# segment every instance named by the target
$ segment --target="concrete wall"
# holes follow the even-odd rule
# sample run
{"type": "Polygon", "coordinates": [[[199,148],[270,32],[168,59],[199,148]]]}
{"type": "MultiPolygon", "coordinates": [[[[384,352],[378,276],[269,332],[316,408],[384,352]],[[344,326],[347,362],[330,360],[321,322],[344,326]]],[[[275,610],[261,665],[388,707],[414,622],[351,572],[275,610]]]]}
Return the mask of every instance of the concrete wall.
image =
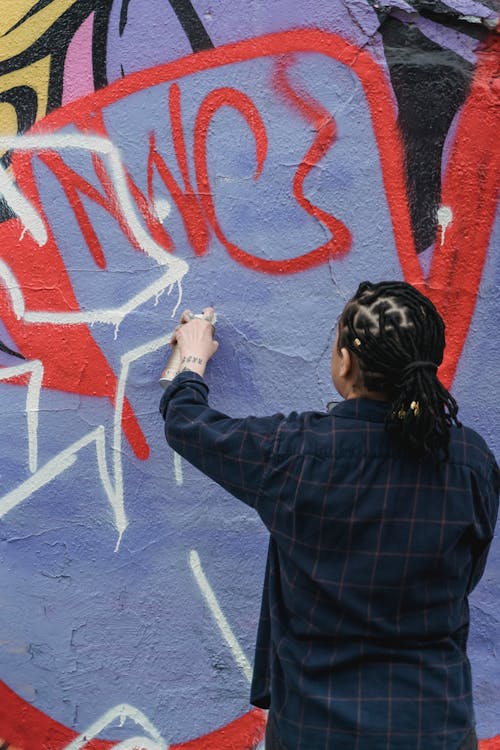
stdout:
{"type": "MultiPolygon", "coordinates": [[[[336,317],[361,279],[403,278],[427,291],[446,319],[449,343],[441,375],[459,401],[463,420],[483,433],[495,450],[499,448],[498,360],[499,122],[499,41],[492,1],[395,0],[387,5],[363,0],[192,0],[4,0],[0,17],[0,194],[0,340],[1,455],[0,484],[0,737],[20,748],[132,747],[157,748],[170,744],[206,749],[253,748],[262,738],[264,715],[248,711],[247,697],[267,537],[257,517],[172,454],[163,440],[157,381],[175,319],[183,307],[217,306],[220,350],[209,371],[212,404],[234,415],[321,407],[332,398],[328,359],[336,317]]],[[[479,733],[488,748],[499,747],[500,545],[495,544],[485,578],[472,599],[471,652],[479,733]]]]}

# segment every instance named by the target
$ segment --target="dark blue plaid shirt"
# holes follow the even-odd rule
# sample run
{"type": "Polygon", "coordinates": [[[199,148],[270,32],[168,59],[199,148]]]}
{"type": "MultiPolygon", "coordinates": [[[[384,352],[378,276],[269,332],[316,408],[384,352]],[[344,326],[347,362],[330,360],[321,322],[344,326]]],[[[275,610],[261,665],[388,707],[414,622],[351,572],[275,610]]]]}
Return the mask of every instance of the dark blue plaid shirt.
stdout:
{"type": "Polygon", "coordinates": [[[187,371],[178,376],[164,394],[161,403],[167,440],[174,450],[239,499],[256,509],[270,533],[270,539],[250,701],[261,708],[271,705],[281,743],[288,750],[456,750],[474,723],[470,668],[466,652],[469,618],[467,595],[482,576],[498,508],[499,470],[484,441],[469,428],[452,429],[449,460],[439,463],[402,456],[383,427],[388,404],[366,398],[343,401],[329,413],[308,413],[234,419],[208,407],[208,388],[201,377],[187,371]]]}

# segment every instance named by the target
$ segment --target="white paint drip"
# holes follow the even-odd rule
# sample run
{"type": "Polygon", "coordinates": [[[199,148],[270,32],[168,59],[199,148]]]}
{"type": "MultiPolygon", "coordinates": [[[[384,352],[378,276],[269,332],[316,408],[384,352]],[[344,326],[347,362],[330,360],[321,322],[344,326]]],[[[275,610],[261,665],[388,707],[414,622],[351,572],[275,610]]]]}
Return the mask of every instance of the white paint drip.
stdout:
{"type": "Polygon", "coordinates": [[[183,485],[183,473],[182,460],[180,455],[174,451],[174,474],[176,483],[179,487],[183,485]]]}
{"type": "MultiPolygon", "coordinates": [[[[24,299],[21,288],[11,271],[4,262],[0,261],[0,278],[10,295],[13,309],[17,318],[26,320],[28,322],[40,324],[68,325],[85,324],[92,326],[97,323],[108,324],[119,326],[123,319],[130,313],[158,294],[162,294],[169,285],[170,281],[170,272],[164,274],[157,280],[132,297],[124,304],[115,308],[107,308],[92,310],[58,313],[47,311],[26,311],[24,299]]],[[[179,306],[182,295],[182,287],[177,279],[179,291],[179,298],[175,310],[179,306]]]]}
{"type": "MultiPolygon", "coordinates": [[[[169,268],[161,277],[130,298],[127,302],[118,307],[79,311],[58,312],[42,311],[27,311],[21,287],[9,266],[0,259],[0,281],[9,293],[12,309],[17,319],[23,319],[30,323],[43,324],[66,325],[86,324],[92,326],[97,323],[108,324],[115,326],[115,335],[122,320],[129,314],[152,298],[158,299],[167,289],[177,285],[178,291],[178,298],[172,314],[174,318],[182,299],[182,278],[176,278],[172,281],[172,272],[169,268]]],[[[182,273],[183,278],[188,268],[186,263],[182,273]]]]}
{"type": "Polygon", "coordinates": [[[182,278],[177,281],[178,293],[178,299],[171,316],[173,318],[175,318],[176,314],[181,302],[183,294],[182,282],[182,278]]]}
{"type": "Polygon", "coordinates": [[[208,581],[202,568],[199,556],[196,550],[191,550],[189,554],[189,563],[195,579],[217,625],[225,641],[229,647],[238,666],[243,673],[249,684],[252,678],[252,667],[236,638],[230,626],[219,605],[214,592],[208,581]]]}
{"type": "Polygon", "coordinates": [[[107,727],[118,719],[121,727],[128,718],[141,727],[148,733],[149,737],[139,737],[135,736],[122,742],[115,746],[115,750],[132,750],[136,748],[144,748],[144,750],[169,750],[169,746],[155,727],[141,711],[128,704],[121,704],[107,711],[104,715],[91,725],[81,734],[66,746],[64,750],[81,750],[107,727]]]}
{"type": "Polygon", "coordinates": [[[441,246],[444,244],[446,231],[448,227],[451,223],[453,219],[453,214],[451,208],[447,206],[440,206],[437,212],[437,221],[439,226],[441,230],[441,246]]]}

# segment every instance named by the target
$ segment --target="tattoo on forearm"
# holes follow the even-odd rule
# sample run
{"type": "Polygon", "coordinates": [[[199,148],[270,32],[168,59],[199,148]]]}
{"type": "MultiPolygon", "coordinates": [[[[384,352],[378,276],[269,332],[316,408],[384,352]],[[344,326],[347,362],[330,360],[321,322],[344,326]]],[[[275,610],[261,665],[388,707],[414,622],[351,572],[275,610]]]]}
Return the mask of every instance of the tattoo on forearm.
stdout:
{"type": "MultiPolygon", "coordinates": [[[[197,364],[201,365],[205,362],[202,358],[195,356],[189,355],[191,356],[183,357],[181,361],[181,365],[185,365],[189,363],[197,364]]],[[[182,369],[190,369],[186,367],[185,367],[182,369]]]]}

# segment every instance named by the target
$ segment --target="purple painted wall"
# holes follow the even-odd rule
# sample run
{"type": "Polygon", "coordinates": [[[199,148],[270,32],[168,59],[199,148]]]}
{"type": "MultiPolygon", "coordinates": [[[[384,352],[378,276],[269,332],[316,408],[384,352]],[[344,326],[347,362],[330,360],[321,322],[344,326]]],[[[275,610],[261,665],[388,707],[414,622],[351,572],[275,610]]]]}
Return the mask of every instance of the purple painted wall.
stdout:
{"type": "MultiPolygon", "coordinates": [[[[5,11],[0,48],[0,397],[2,401],[0,488],[0,630],[0,737],[19,748],[108,747],[140,735],[145,748],[192,742],[189,748],[255,748],[262,736],[263,716],[248,712],[248,692],[267,536],[256,516],[171,453],[162,436],[157,378],[166,356],[166,342],[182,307],[216,306],[220,350],[208,373],[213,405],[234,415],[321,407],[334,396],[329,378],[329,355],[336,318],[361,279],[406,278],[432,296],[446,320],[449,345],[441,374],[460,404],[462,421],[480,431],[498,453],[500,411],[495,387],[498,365],[499,125],[499,23],[492,3],[458,0],[448,3],[397,0],[387,5],[363,0],[170,2],[162,0],[24,2],[5,11]],[[83,733],[109,742],[85,744],[83,733]]],[[[498,743],[500,544],[494,543],[485,577],[473,596],[470,646],[479,734],[488,749],[498,743]]]]}

